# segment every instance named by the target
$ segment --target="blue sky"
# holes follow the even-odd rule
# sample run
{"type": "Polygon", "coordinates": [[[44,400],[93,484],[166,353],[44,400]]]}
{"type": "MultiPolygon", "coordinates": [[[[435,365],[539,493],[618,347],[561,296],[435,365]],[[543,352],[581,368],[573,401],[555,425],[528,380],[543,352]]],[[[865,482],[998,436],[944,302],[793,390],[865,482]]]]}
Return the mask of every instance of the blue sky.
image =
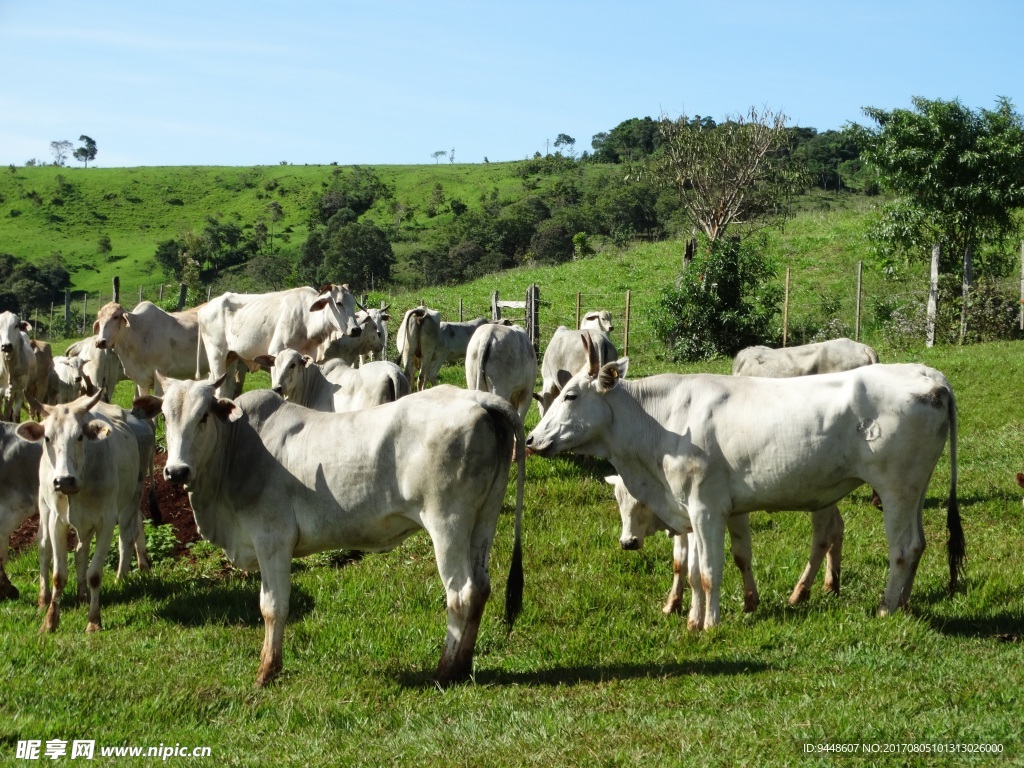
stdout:
{"type": "Polygon", "coordinates": [[[631,117],[698,114],[720,119],[755,107],[783,111],[794,125],[834,130],[849,121],[865,121],[861,107],[911,107],[911,96],[960,100],[970,108],[989,108],[1003,95],[1024,112],[1024,61],[1021,56],[1024,4],[1015,0],[866,0],[854,2],[777,0],[471,2],[467,0],[336,2],[237,0],[116,1],[0,0],[0,163],[51,162],[50,141],[89,135],[98,143],[97,166],[198,165],[433,163],[432,152],[455,149],[455,162],[512,161],[545,151],[561,132],[576,138],[576,152],[590,149],[591,137],[631,117]]]}

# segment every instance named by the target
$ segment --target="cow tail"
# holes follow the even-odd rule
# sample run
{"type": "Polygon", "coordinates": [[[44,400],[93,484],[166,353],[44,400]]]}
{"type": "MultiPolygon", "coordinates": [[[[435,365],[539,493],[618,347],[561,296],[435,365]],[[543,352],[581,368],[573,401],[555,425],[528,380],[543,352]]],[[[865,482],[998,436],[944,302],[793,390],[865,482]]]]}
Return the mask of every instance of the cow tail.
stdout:
{"type": "Polygon", "coordinates": [[[949,590],[951,594],[955,592],[960,578],[963,574],[963,564],[966,556],[964,535],[958,506],[956,489],[957,479],[957,408],[954,394],[950,387],[950,397],[948,406],[950,423],[950,451],[951,473],[950,491],[947,507],[947,529],[948,533],[947,554],[950,576],[949,590]]]}
{"type": "Polygon", "coordinates": [[[506,591],[505,619],[508,631],[512,629],[514,623],[522,608],[524,583],[522,557],[522,523],[524,490],[526,469],[525,464],[526,453],[525,432],[517,411],[509,406],[508,417],[515,429],[515,443],[514,448],[517,464],[517,484],[513,550],[506,591]]]}
{"type": "Polygon", "coordinates": [[[479,359],[477,362],[477,373],[475,389],[479,391],[489,391],[485,370],[489,356],[492,340],[489,339],[487,344],[485,344],[479,354],[479,359]]]}

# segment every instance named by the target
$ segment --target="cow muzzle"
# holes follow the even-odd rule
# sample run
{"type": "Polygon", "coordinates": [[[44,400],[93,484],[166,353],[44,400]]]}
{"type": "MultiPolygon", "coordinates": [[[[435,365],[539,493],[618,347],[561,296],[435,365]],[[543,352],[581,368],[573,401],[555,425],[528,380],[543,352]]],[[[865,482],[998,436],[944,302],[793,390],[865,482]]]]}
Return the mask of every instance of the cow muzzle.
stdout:
{"type": "Polygon", "coordinates": [[[5,343],[0,346],[0,350],[4,353],[9,353],[13,351],[13,344],[9,343],[5,343]]]}
{"type": "Polygon", "coordinates": [[[182,485],[187,484],[190,480],[192,475],[191,468],[186,465],[175,464],[177,465],[169,465],[165,466],[163,473],[167,481],[182,485]]]}
{"type": "Polygon", "coordinates": [[[357,326],[351,330],[349,334],[350,337],[356,337],[360,336],[362,332],[362,327],[357,326]]]}
{"type": "Polygon", "coordinates": [[[53,486],[56,491],[68,495],[72,495],[78,493],[80,489],[76,478],[72,476],[61,476],[53,478],[53,486]]]}
{"type": "Polygon", "coordinates": [[[96,349],[108,349],[108,343],[105,339],[97,338],[95,342],[96,349]]]}
{"type": "Polygon", "coordinates": [[[643,540],[635,536],[631,536],[631,537],[620,539],[620,545],[623,550],[632,551],[636,551],[642,549],[643,544],[643,540]]]}

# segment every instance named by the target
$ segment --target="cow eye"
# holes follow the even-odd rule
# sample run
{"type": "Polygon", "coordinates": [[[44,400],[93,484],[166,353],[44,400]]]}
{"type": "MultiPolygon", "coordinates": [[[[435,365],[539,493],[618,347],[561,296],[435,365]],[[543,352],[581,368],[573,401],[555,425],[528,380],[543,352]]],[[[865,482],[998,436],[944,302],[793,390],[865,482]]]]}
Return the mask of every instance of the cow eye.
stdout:
{"type": "Polygon", "coordinates": [[[209,410],[202,415],[202,416],[200,420],[200,425],[205,425],[207,421],[209,414],[209,410]]]}
{"type": "Polygon", "coordinates": [[[564,398],[565,401],[574,401],[578,397],[577,393],[573,392],[571,392],[566,394],[564,398]]]}

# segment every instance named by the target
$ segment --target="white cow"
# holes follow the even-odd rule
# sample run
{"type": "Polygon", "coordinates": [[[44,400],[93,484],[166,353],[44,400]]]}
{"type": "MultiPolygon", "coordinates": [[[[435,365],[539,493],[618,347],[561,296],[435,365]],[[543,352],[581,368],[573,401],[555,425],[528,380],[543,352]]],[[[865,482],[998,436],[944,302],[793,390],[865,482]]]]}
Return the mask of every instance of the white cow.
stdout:
{"type": "Polygon", "coordinates": [[[276,356],[259,356],[256,361],[271,369],[271,389],[292,403],[323,412],[344,412],[363,409],[394,401],[410,393],[410,383],[396,364],[383,361],[370,362],[358,368],[351,367],[341,360],[333,360],[322,366],[313,362],[311,358],[294,350],[285,349],[276,356]]]}
{"type": "MultiPolygon", "coordinates": [[[[74,343],[67,348],[65,355],[81,359],[83,363],[82,373],[101,392],[103,402],[109,402],[119,381],[128,379],[118,356],[108,345],[98,346],[101,336],[93,336],[74,343]]],[[[159,340],[154,338],[154,346],[159,346],[159,340]]],[[[153,380],[146,378],[150,383],[151,390],[153,380]]],[[[129,336],[135,335],[133,331],[129,336]]],[[[121,331],[127,331],[126,327],[121,331]]]]}
{"type": "Polygon", "coordinates": [[[0,421],[0,601],[18,599],[19,591],[9,580],[6,571],[10,537],[19,526],[36,512],[38,507],[39,467],[42,448],[39,444],[26,442],[18,438],[15,432],[17,424],[0,421]]]}
{"type": "Polygon", "coordinates": [[[253,370],[259,368],[254,359],[260,355],[274,355],[288,347],[314,358],[319,345],[334,332],[356,336],[362,332],[355,322],[356,303],[347,286],[327,285],[320,290],[304,287],[264,294],[246,294],[226,293],[197,309],[202,347],[208,357],[211,377],[219,381],[227,371],[232,352],[253,370]]]}
{"type": "Polygon", "coordinates": [[[26,390],[35,373],[35,357],[28,337],[25,332],[31,330],[31,324],[18,318],[13,312],[5,311],[0,314],[0,419],[11,421],[20,420],[20,411],[25,400],[26,390]]]}
{"type": "Polygon", "coordinates": [[[530,406],[536,381],[537,365],[536,353],[527,332],[519,325],[509,326],[494,324],[484,324],[475,331],[468,345],[466,356],[466,374],[467,388],[496,394],[510,402],[517,409],[524,422],[530,406]]]}
{"type": "MultiPolygon", "coordinates": [[[[473,653],[481,616],[490,592],[488,560],[511,468],[511,456],[524,435],[518,416],[508,403],[490,394],[440,387],[367,410],[338,414],[314,412],[287,402],[271,391],[257,390],[245,393],[236,402],[215,397],[216,382],[164,381],[165,398],[139,398],[134,405],[151,416],[163,410],[168,448],[165,478],[186,485],[201,535],[221,547],[238,568],[261,571],[260,606],[266,629],[257,682],[267,684],[281,669],[282,637],[289,606],[290,559],[337,548],[387,552],[417,530],[425,529],[432,539],[448,606],[448,632],[435,678],[442,683],[466,679],[471,674],[473,653]]],[[[514,550],[506,597],[506,619],[510,627],[522,605],[521,526],[525,450],[519,450],[514,550]]]]}
{"type": "Polygon", "coordinates": [[[605,334],[610,334],[614,329],[611,313],[607,310],[594,310],[586,313],[580,322],[579,330],[587,330],[587,329],[599,331],[605,334]]]}
{"type": "Polygon", "coordinates": [[[617,350],[605,332],[593,328],[574,331],[560,325],[554,333],[544,353],[541,366],[542,378],[541,394],[534,396],[538,401],[542,416],[560,392],[562,380],[567,380],[587,363],[583,339],[597,350],[601,364],[615,360],[617,356],[617,350]]]}
{"type": "Polygon", "coordinates": [[[340,359],[353,366],[361,362],[366,357],[373,359],[384,359],[387,346],[387,321],[391,319],[386,307],[382,309],[359,310],[355,319],[362,332],[358,336],[336,335],[324,344],[317,362],[323,362],[333,359],[340,359]]]}
{"type": "Polygon", "coordinates": [[[84,373],[84,367],[85,361],[78,357],[58,356],[53,359],[47,387],[41,402],[48,405],[54,405],[70,403],[85,394],[89,394],[89,383],[84,373]]]}
{"type": "Polygon", "coordinates": [[[465,358],[469,342],[476,330],[489,321],[481,317],[466,322],[451,322],[443,321],[439,312],[420,306],[405,313],[396,337],[399,360],[407,377],[418,390],[424,390],[427,384],[436,385],[440,368],[446,363],[457,363],[465,358]]]}
{"type": "Polygon", "coordinates": [[[30,411],[32,418],[41,419],[41,414],[31,408],[32,401],[42,401],[46,396],[51,380],[54,357],[49,343],[29,338],[29,344],[34,358],[33,373],[25,389],[26,398],[30,404],[30,411]]]}
{"type": "Polygon", "coordinates": [[[840,338],[806,345],[776,349],[763,346],[754,346],[743,349],[735,356],[733,364],[733,375],[768,377],[780,378],[839,372],[878,363],[878,355],[871,347],[847,338],[840,338]]]}
{"type": "Polygon", "coordinates": [[[694,591],[688,624],[696,629],[717,625],[726,518],[759,510],[820,510],[832,505],[864,482],[871,483],[882,499],[891,570],[879,613],[885,615],[908,603],[916,569],[925,545],[921,513],[929,480],[950,433],[951,483],[948,512],[950,588],[955,589],[964,556],[964,544],[956,498],[956,407],[952,389],[942,373],[920,365],[873,365],[842,373],[787,379],[662,374],[634,382],[624,381],[628,358],[600,366],[595,351],[587,346],[589,365],[573,376],[526,442],[529,449],[545,457],[567,451],[609,458],[631,494],[677,534],[693,526],[697,555],[690,563],[690,583],[694,591]]]}
{"type": "Polygon", "coordinates": [[[43,407],[47,417],[41,423],[23,422],[16,431],[21,439],[36,443],[45,442],[38,471],[39,493],[40,607],[49,606],[40,631],[55,631],[59,626],[60,602],[67,579],[67,536],[69,525],[78,533],[78,544],[75,555],[79,600],[90,599],[87,633],[101,630],[99,598],[103,564],[112,540],[114,526],[118,525],[120,555],[117,578],[127,575],[133,547],[137,554],[140,568],[147,571],[150,566],[139,507],[148,466],[151,470],[155,441],[152,426],[116,406],[100,403],[100,392],[65,405],[43,407]],[[52,592],[46,577],[52,556],[53,581],[52,592]],[[95,537],[91,561],[88,552],[95,537]]]}

